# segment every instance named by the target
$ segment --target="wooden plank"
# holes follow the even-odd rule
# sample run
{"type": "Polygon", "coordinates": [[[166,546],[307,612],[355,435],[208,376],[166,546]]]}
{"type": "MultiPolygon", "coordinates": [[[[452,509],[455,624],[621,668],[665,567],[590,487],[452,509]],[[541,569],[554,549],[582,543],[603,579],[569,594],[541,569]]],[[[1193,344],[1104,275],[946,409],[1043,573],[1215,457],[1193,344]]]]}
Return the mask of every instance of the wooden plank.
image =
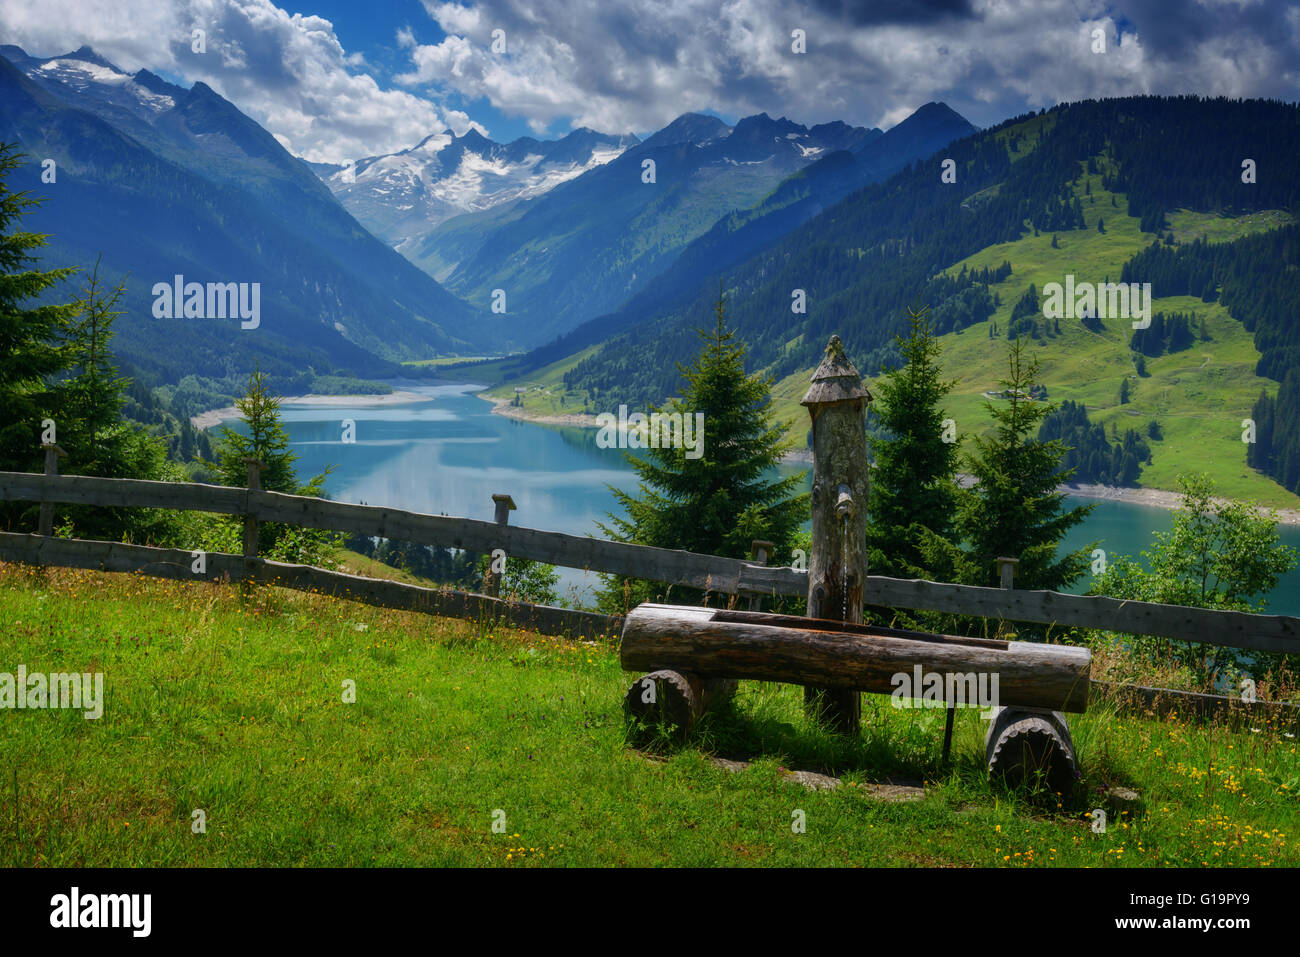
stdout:
{"type": "Polygon", "coordinates": [[[54,477],[0,472],[0,500],[46,501],[109,506],[153,507],[220,512],[235,515],[251,514],[257,519],[488,553],[502,547],[508,555],[568,567],[589,569],[730,594],[742,589],[771,594],[805,594],[807,574],[787,568],[769,568],[735,559],[623,543],[462,518],[429,515],[397,509],[336,502],[312,497],[200,484],[69,476],[54,477]]]}
{"type": "MultiPolygon", "coordinates": [[[[200,484],[0,472],[0,499],[197,510],[242,515],[250,508],[258,519],[486,552],[503,547],[509,556],[692,587],[723,594],[753,591],[775,595],[807,595],[808,574],[788,567],[762,566],[738,560],[478,521],[269,492],[200,484]]],[[[1010,590],[868,576],[866,590],[879,605],[999,619],[1152,635],[1258,651],[1300,653],[1300,619],[1037,591],[1010,590]]]]}
{"type": "Polygon", "coordinates": [[[0,472],[0,500],[19,500],[107,506],[147,507],[243,514],[246,493],[244,489],[195,483],[178,483],[131,479],[113,479],[84,476],[43,476],[24,473],[0,472]]]}
{"type": "Polygon", "coordinates": [[[716,593],[731,594],[743,588],[769,593],[779,585],[781,593],[797,594],[807,575],[790,569],[766,568],[736,559],[610,541],[519,526],[500,526],[494,522],[425,514],[374,506],[362,506],[270,492],[251,492],[250,506],[260,520],[344,531],[472,551],[486,554],[499,547],[510,557],[526,558],[555,565],[593,570],[697,588],[716,593]]]}
{"type": "Polygon", "coordinates": [[[461,619],[497,621],[547,634],[593,639],[603,635],[617,635],[623,619],[593,613],[501,599],[484,595],[414,585],[396,581],[368,578],[301,565],[296,565],[258,559],[248,563],[254,580],[262,584],[314,592],[379,606],[461,619]]]}
{"type": "Polygon", "coordinates": [[[618,634],[623,620],[618,617],[491,598],[486,596],[361,577],[305,566],[256,559],[245,562],[241,555],[208,552],[205,557],[206,575],[192,572],[193,556],[187,551],[117,543],[0,533],[0,560],[118,572],[139,572],[155,577],[184,580],[239,580],[247,570],[252,580],[269,585],[323,593],[370,604],[449,617],[502,621],[548,634],[590,638],[618,634]]]}
{"type": "Polygon", "coordinates": [[[867,585],[873,601],[885,606],[921,609],[1012,621],[1021,621],[1168,637],[1189,641],[1261,651],[1300,653],[1300,619],[1286,616],[1258,615],[1226,610],[1204,609],[1115,599],[1102,596],[1079,596],[1046,591],[1007,590],[870,576],[867,585]]]}
{"type": "Polygon", "coordinates": [[[190,551],[120,543],[56,538],[0,532],[0,559],[38,565],[91,569],[115,572],[140,572],[155,577],[184,580],[215,580],[223,577],[238,578],[242,568],[242,559],[238,556],[219,553],[206,553],[206,575],[197,575],[192,570],[194,559],[190,551]]]}
{"type": "MultiPolygon", "coordinates": [[[[620,657],[625,671],[671,670],[707,678],[733,678],[775,681],[853,691],[892,694],[897,686],[896,676],[905,675],[911,682],[919,666],[923,675],[957,676],[987,676],[988,688],[997,676],[996,704],[1079,712],[1086,710],[1091,653],[1082,647],[1014,642],[973,646],[967,639],[932,636],[939,640],[923,641],[889,635],[866,635],[718,620],[714,609],[644,604],[629,614],[621,638],[620,657]]],[[[923,687],[914,687],[914,697],[920,697],[923,687]]],[[[975,691],[964,682],[967,697],[975,691]]]]}

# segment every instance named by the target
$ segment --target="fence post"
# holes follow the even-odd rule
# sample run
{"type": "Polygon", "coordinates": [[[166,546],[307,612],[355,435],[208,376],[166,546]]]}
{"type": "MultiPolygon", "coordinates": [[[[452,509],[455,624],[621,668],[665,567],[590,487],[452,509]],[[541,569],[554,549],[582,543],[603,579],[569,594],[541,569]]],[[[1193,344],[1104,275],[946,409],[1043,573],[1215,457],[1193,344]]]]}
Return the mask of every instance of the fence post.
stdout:
{"type": "MultiPolygon", "coordinates": [[[[66,451],[56,444],[41,444],[45,454],[44,463],[44,476],[58,476],[58,458],[67,455],[66,451]]],[[[53,511],[53,502],[41,502],[39,510],[38,534],[48,537],[52,535],[53,511]]]]}
{"type": "Polygon", "coordinates": [[[1019,559],[1012,557],[998,557],[996,560],[998,565],[1000,578],[1000,588],[1007,590],[1014,589],[1013,580],[1018,570],[1019,559]]]}
{"type": "MultiPolygon", "coordinates": [[[[491,495],[495,505],[494,522],[500,526],[508,526],[509,512],[517,508],[511,496],[502,492],[491,495]]],[[[490,597],[498,597],[502,577],[493,570],[493,557],[489,553],[489,564],[487,573],[484,580],[484,592],[490,597]]]]}
{"type": "MultiPolygon", "coordinates": [[[[1049,787],[1062,796],[1067,796],[1080,775],[1072,740],[1064,714],[1053,710],[1018,707],[996,707],[984,742],[989,773],[1003,775],[1015,784],[1034,774],[1043,775],[1049,787]]],[[[1019,558],[999,556],[997,560],[1001,589],[1012,590],[1019,563],[1019,558]]]]}
{"type": "MultiPolygon", "coordinates": [[[[751,555],[754,564],[765,566],[775,547],[773,542],[765,540],[753,540],[751,547],[751,555]]],[[[748,597],[749,611],[761,611],[762,594],[752,591],[748,597]]]]}
{"type": "MultiPolygon", "coordinates": [[[[1005,590],[1013,589],[1013,579],[1018,567],[1019,558],[1009,557],[998,557],[996,560],[999,571],[1000,581],[1000,587],[1005,590]]],[[[954,702],[948,702],[945,720],[945,726],[941,758],[941,763],[946,765],[949,760],[956,708],[954,702]]]]}
{"type": "MultiPolygon", "coordinates": [[[[243,537],[244,579],[248,581],[251,577],[251,569],[248,564],[249,561],[258,557],[258,546],[259,528],[258,521],[246,496],[243,537]]],[[[261,490],[260,475],[262,464],[255,456],[247,456],[243,459],[247,467],[247,487],[250,492],[261,490]]]]}

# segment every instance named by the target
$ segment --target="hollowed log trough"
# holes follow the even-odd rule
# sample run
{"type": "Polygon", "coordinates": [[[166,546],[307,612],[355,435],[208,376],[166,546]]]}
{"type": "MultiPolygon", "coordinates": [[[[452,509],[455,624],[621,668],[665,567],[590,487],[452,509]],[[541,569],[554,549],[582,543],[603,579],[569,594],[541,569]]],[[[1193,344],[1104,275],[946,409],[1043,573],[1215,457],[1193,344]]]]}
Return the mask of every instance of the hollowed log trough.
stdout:
{"type": "Polygon", "coordinates": [[[992,720],[985,751],[991,772],[1005,774],[1014,782],[1041,771],[1052,789],[1066,792],[1078,775],[1074,750],[1062,712],[1082,713],[1086,710],[1092,655],[1084,648],[925,633],[835,621],[744,611],[646,603],[629,613],[622,633],[620,657],[623,670],[648,673],[634,681],[623,701],[626,715],[683,736],[697,719],[732,692],[738,678],[907,697],[935,706],[933,690],[937,679],[945,702],[981,707],[992,720]],[[993,700],[948,702],[948,688],[970,688],[973,675],[976,688],[997,689],[993,700]]]}

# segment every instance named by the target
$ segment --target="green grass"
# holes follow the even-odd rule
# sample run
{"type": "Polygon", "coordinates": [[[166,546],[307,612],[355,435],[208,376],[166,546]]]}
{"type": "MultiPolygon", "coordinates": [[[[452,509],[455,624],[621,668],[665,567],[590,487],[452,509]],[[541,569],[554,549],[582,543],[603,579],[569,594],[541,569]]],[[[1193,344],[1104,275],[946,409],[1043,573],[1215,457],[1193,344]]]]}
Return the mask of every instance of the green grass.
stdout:
{"type": "Polygon", "coordinates": [[[522,389],[523,412],[527,416],[542,417],[546,416],[588,414],[595,415],[607,410],[604,403],[593,403],[587,390],[574,391],[565,389],[563,380],[564,374],[599,349],[599,345],[594,345],[519,377],[510,378],[505,383],[485,390],[481,395],[498,400],[510,400],[522,389]]]}
{"type": "Polygon", "coordinates": [[[477,362],[488,359],[497,358],[486,356],[442,356],[429,359],[407,361],[401,364],[422,367],[439,367],[469,362],[477,362]]]}
{"type": "Polygon", "coordinates": [[[959,714],[952,771],[938,768],[942,713],[892,710],[884,697],[864,696],[864,734],[853,741],[834,739],[806,723],[797,688],[744,682],[734,710],[710,717],[686,745],[655,761],[626,745],[619,704],[629,682],[612,647],[396,612],[268,588],[242,599],[238,587],[57,570],[41,573],[8,564],[0,569],[0,670],[97,670],[106,674],[106,706],[98,722],[69,711],[0,711],[0,864],[25,866],[442,865],[487,866],[817,865],[1098,866],[1222,864],[1296,866],[1300,763],[1294,738],[1124,717],[1101,707],[1070,721],[1086,778],[1066,806],[989,784],[982,770],[982,723],[972,711],[959,714]],[[853,787],[814,793],[782,780],[782,766],[835,773],[850,781],[928,778],[927,796],[918,803],[880,803],[853,787]],[[1137,788],[1145,802],[1138,815],[1113,820],[1106,834],[1091,833],[1088,814],[1111,783],[1137,788]],[[709,752],[754,759],[750,769],[730,774],[707,761],[709,752]],[[206,812],[207,833],[191,833],[193,810],[206,812]],[[341,701],[345,679],[356,682],[356,704],[341,701]],[[807,833],[791,832],[796,809],[806,812],[807,833]],[[505,811],[505,834],[491,831],[495,809],[505,811]]]}

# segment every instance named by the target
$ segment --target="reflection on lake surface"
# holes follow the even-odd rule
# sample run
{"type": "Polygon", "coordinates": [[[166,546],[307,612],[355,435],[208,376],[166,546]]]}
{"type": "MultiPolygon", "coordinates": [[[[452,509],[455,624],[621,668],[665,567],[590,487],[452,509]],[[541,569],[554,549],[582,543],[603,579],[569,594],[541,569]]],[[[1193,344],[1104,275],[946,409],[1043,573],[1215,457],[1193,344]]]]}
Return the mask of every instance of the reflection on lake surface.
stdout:
{"type": "MultiPolygon", "coordinates": [[[[535,425],[491,414],[491,405],[473,395],[482,386],[394,383],[395,387],[422,397],[403,404],[368,405],[363,401],[329,406],[286,403],[281,412],[304,478],[336,466],[326,483],[330,497],[338,501],[388,506],[415,511],[489,520],[493,517],[492,493],[510,493],[518,507],[510,524],[602,537],[598,526],[616,506],[609,484],[630,491],[636,488],[635,475],[620,450],[596,447],[595,430],[535,425]],[[356,421],[355,444],[342,442],[343,419],[356,421]]],[[[1152,532],[1169,528],[1172,514],[1165,509],[1100,500],[1086,523],[1067,535],[1066,546],[1077,549],[1097,540],[1110,558],[1150,547],[1152,532]]],[[[1270,598],[1269,612],[1300,616],[1300,572],[1290,573],[1270,598]]],[[[588,598],[597,576],[576,570],[560,569],[562,592],[588,598]]],[[[1300,527],[1282,526],[1283,541],[1300,549],[1300,527]]],[[[784,473],[806,470],[807,466],[782,466],[784,473]]],[[[1086,591],[1086,579],[1071,590],[1086,591]]],[[[1093,504],[1093,500],[1071,499],[1078,504],[1093,504]]]]}

